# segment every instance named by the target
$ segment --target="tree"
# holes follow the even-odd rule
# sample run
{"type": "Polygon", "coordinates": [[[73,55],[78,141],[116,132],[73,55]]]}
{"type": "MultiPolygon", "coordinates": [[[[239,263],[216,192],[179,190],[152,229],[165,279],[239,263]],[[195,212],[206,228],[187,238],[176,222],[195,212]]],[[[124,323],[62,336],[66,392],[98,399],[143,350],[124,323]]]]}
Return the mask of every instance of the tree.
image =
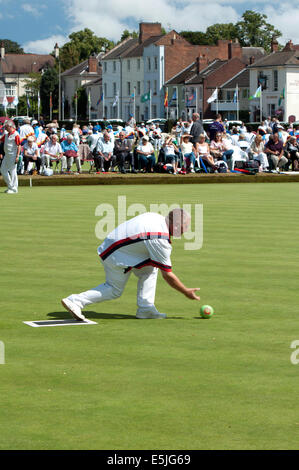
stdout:
{"type": "Polygon", "coordinates": [[[121,38],[119,42],[121,42],[130,37],[134,38],[138,38],[139,37],[139,33],[135,31],[130,32],[128,29],[125,29],[122,34],[121,38]]]}
{"type": "Polygon", "coordinates": [[[209,43],[216,44],[218,40],[233,40],[237,38],[238,38],[238,28],[232,23],[218,23],[208,27],[205,33],[209,42],[209,43]]]}
{"type": "Polygon", "coordinates": [[[246,10],[242,16],[242,21],[239,21],[236,25],[238,33],[238,38],[241,46],[246,47],[246,46],[263,47],[266,52],[270,52],[271,48],[271,41],[273,36],[279,37],[283,34],[279,30],[275,29],[275,27],[266,21],[268,17],[264,14],[261,14],[251,10],[246,10]]]}
{"type": "MultiPolygon", "coordinates": [[[[40,73],[35,72],[31,72],[28,76],[28,78],[24,80],[24,83],[25,87],[28,91],[26,98],[28,97],[30,104],[30,109],[31,115],[34,115],[38,113],[38,93],[39,91],[41,86],[42,76],[40,73]]],[[[27,108],[27,103],[26,106],[27,108]]]]}
{"type": "Polygon", "coordinates": [[[20,54],[24,54],[24,50],[23,49],[17,42],[9,40],[10,39],[0,39],[0,44],[4,43],[3,44],[5,49],[5,53],[11,53],[20,54]]]}
{"type": "Polygon", "coordinates": [[[52,109],[58,109],[59,79],[57,69],[54,67],[49,67],[43,74],[41,79],[40,90],[40,94],[42,110],[43,115],[50,116],[50,93],[52,93],[52,109]]]}
{"type": "Polygon", "coordinates": [[[210,37],[207,37],[206,33],[199,31],[183,31],[179,33],[179,34],[192,44],[195,45],[207,45],[211,44],[212,46],[213,42],[210,37]]]}
{"type": "Polygon", "coordinates": [[[71,33],[69,36],[70,41],[69,41],[60,49],[60,53],[61,69],[63,71],[72,67],[87,59],[93,53],[99,54],[102,51],[110,50],[114,46],[114,42],[102,37],[97,37],[90,29],[86,28],[85,29],[77,32],[71,33]]]}

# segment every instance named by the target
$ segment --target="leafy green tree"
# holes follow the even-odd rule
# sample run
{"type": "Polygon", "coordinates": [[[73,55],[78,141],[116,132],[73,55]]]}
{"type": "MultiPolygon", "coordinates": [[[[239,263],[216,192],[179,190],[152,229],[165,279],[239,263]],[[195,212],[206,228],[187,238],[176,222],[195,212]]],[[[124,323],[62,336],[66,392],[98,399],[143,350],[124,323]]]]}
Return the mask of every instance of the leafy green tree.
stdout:
{"type": "Polygon", "coordinates": [[[209,43],[216,44],[218,40],[233,40],[237,38],[238,38],[238,30],[236,26],[232,23],[219,23],[212,25],[207,28],[205,33],[209,42],[209,43]]]}
{"type": "Polygon", "coordinates": [[[67,42],[60,50],[60,55],[61,67],[62,71],[72,67],[87,59],[93,53],[97,54],[105,50],[109,50],[114,46],[114,42],[111,41],[105,38],[96,36],[90,29],[86,28],[85,29],[77,32],[71,33],[69,36],[70,41],[67,42]]]}
{"type": "Polygon", "coordinates": [[[0,46],[2,43],[4,44],[5,52],[6,53],[25,54],[23,49],[17,42],[6,39],[0,39],[0,46]]]}
{"type": "Polygon", "coordinates": [[[213,44],[213,40],[209,37],[207,37],[206,33],[199,31],[183,31],[179,33],[179,34],[192,44],[195,45],[206,45],[213,44]]]}
{"type": "Polygon", "coordinates": [[[122,34],[121,38],[119,42],[121,42],[128,38],[128,37],[137,38],[139,37],[139,33],[137,31],[133,31],[131,32],[127,29],[125,29],[122,34]]]}
{"type": "Polygon", "coordinates": [[[55,67],[51,67],[46,70],[43,74],[41,79],[40,90],[40,96],[41,100],[42,112],[44,116],[50,116],[50,93],[52,93],[52,108],[53,110],[58,108],[59,80],[57,69],[55,67]]]}
{"type": "Polygon", "coordinates": [[[236,23],[238,34],[238,38],[241,45],[245,47],[248,46],[263,47],[266,52],[270,52],[271,46],[271,42],[273,35],[277,38],[283,34],[278,30],[274,26],[267,22],[267,16],[251,10],[246,10],[242,16],[242,20],[236,23]]]}

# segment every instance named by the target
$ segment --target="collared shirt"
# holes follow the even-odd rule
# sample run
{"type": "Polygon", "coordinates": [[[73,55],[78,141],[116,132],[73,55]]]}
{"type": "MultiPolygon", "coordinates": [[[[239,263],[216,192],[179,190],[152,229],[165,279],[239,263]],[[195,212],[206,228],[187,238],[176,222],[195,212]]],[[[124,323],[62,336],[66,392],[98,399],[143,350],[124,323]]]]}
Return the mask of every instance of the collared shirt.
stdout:
{"type": "Polygon", "coordinates": [[[110,140],[106,142],[104,139],[99,139],[97,144],[96,149],[97,151],[102,153],[105,154],[113,153],[114,145],[110,140]]]}
{"type": "Polygon", "coordinates": [[[172,251],[169,232],[165,219],[162,215],[156,213],[146,212],[123,223],[110,233],[98,249],[98,253],[102,260],[117,266],[121,266],[125,268],[133,268],[140,269],[145,266],[153,266],[169,273],[172,269],[170,256],[172,251]]]}
{"type": "Polygon", "coordinates": [[[44,154],[49,153],[47,154],[56,155],[58,156],[61,153],[63,153],[61,145],[57,142],[54,144],[53,145],[52,141],[48,141],[45,145],[44,150],[44,154]]]}
{"type": "Polygon", "coordinates": [[[70,143],[69,144],[67,140],[64,140],[61,144],[62,151],[64,154],[67,150],[68,151],[72,150],[76,152],[78,151],[78,147],[77,146],[73,141],[70,143]]]}

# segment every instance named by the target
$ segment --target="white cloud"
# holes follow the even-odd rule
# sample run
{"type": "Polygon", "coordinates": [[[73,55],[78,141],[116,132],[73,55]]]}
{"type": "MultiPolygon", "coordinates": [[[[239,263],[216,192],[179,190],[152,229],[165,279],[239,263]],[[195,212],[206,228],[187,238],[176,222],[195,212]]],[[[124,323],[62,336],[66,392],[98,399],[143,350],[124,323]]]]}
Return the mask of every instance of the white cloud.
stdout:
{"type": "Polygon", "coordinates": [[[58,43],[59,47],[63,46],[66,42],[67,42],[68,38],[62,35],[55,35],[45,39],[30,41],[24,44],[23,43],[23,48],[26,53],[47,54],[51,53],[53,50],[56,43],[58,43]]]}
{"type": "Polygon", "coordinates": [[[268,18],[268,22],[272,24],[279,30],[282,32],[282,37],[278,38],[278,41],[284,45],[288,40],[292,40],[294,44],[299,44],[299,32],[298,28],[299,20],[299,11],[296,7],[295,9],[293,3],[285,2],[280,4],[276,7],[268,6],[265,7],[264,12],[268,18]]]}
{"type": "Polygon", "coordinates": [[[43,9],[46,7],[43,5],[39,5],[39,7],[35,7],[28,3],[25,3],[21,5],[21,8],[27,13],[29,13],[36,17],[40,16],[42,14],[41,9],[43,9]]]}

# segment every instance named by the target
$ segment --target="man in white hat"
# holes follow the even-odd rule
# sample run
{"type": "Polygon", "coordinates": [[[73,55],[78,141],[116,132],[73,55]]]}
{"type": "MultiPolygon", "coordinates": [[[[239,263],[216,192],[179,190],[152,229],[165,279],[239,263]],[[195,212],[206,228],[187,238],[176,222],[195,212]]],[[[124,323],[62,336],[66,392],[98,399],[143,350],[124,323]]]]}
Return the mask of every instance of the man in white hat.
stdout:
{"type": "Polygon", "coordinates": [[[20,136],[16,130],[15,123],[11,120],[5,121],[5,132],[0,141],[4,143],[4,159],[2,154],[0,158],[3,158],[2,164],[0,169],[4,180],[8,188],[5,192],[8,194],[14,194],[18,193],[18,186],[17,165],[19,158],[21,147],[20,136]]]}
{"type": "Polygon", "coordinates": [[[170,258],[172,249],[170,240],[171,236],[179,237],[190,227],[190,215],[182,209],[178,208],[172,211],[165,217],[159,214],[148,212],[137,216],[122,224],[110,233],[98,249],[98,254],[105,271],[106,281],[94,288],[78,294],[74,294],[61,300],[62,304],[71,314],[75,318],[79,321],[86,319],[81,310],[91,304],[119,298],[122,294],[132,271],[138,279],[137,290],[137,308],[136,317],[140,319],[161,319],[166,318],[165,314],[158,311],[155,306],[155,297],[158,269],[160,269],[163,279],[173,288],[177,290],[191,300],[200,300],[196,293],[200,288],[187,288],[173,272],[170,258]]]}

